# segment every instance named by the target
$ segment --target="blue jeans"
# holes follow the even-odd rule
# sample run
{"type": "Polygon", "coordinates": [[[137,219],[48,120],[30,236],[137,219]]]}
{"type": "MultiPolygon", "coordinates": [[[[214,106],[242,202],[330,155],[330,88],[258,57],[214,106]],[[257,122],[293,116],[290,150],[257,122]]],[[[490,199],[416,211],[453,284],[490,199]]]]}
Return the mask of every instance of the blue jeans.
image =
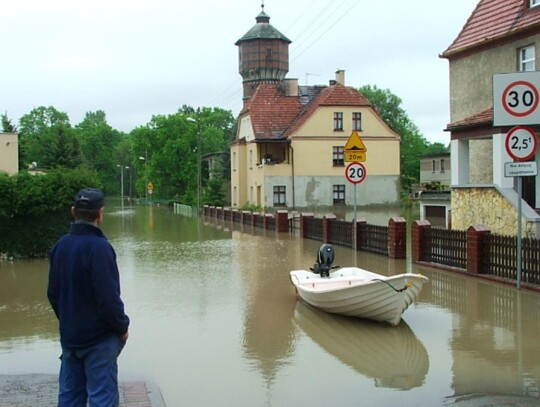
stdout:
{"type": "Polygon", "coordinates": [[[119,403],[117,359],[125,343],[116,336],[112,336],[90,347],[79,349],[71,349],[62,347],[61,364],[59,380],[59,388],[58,407],[86,407],[88,401],[90,407],[117,407],[119,403]]]}

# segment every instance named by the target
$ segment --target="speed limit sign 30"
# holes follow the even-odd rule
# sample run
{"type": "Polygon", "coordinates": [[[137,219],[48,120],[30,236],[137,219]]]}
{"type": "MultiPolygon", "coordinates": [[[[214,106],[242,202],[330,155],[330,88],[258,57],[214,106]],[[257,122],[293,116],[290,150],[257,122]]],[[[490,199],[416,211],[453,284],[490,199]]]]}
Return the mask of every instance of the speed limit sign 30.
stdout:
{"type": "Polygon", "coordinates": [[[540,72],[519,72],[521,73],[501,74],[493,75],[493,121],[495,126],[506,125],[519,125],[536,124],[540,123],[540,72]]]}

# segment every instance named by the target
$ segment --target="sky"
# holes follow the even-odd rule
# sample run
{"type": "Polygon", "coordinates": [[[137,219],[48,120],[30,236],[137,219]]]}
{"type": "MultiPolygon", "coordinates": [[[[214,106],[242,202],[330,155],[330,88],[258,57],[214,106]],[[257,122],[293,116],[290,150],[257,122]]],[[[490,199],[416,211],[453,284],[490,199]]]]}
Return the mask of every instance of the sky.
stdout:
{"type": "MultiPolygon", "coordinates": [[[[105,111],[108,123],[115,129],[128,132],[151,121],[153,115],[173,114],[184,105],[195,107],[217,107],[230,110],[236,118],[242,106],[242,79],[238,72],[238,47],[234,45],[256,22],[255,18],[261,10],[261,0],[151,0],[95,0],[91,2],[68,0],[0,0],[0,37],[2,41],[0,63],[0,112],[5,113],[17,125],[21,116],[40,106],[52,106],[68,115],[73,126],[83,120],[86,112],[105,111]]],[[[297,78],[300,85],[327,85],[337,70],[345,70],[345,85],[358,88],[367,84],[389,90],[402,99],[402,107],[428,141],[448,144],[449,134],[443,131],[449,121],[448,60],[438,57],[454,40],[477,4],[477,0],[434,1],[430,0],[264,0],[264,10],[270,17],[270,23],[293,42],[289,46],[289,78],[297,78]]]]}

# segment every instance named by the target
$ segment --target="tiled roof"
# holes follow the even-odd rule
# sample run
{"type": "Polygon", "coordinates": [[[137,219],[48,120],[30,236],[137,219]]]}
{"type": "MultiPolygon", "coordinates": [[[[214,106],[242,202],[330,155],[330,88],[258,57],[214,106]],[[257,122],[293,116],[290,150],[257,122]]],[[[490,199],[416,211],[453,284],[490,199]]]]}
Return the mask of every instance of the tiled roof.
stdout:
{"type": "Polygon", "coordinates": [[[487,125],[491,126],[493,121],[493,108],[489,108],[464,119],[451,123],[447,125],[447,130],[451,131],[460,129],[474,127],[478,126],[487,125]]]}
{"type": "Polygon", "coordinates": [[[256,139],[274,140],[285,139],[307,121],[320,106],[371,106],[370,102],[354,88],[338,84],[323,88],[316,89],[312,94],[313,98],[309,103],[305,104],[304,96],[285,96],[279,85],[273,84],[260,84],[257,89],[240,113],[240,117],[250,115],[254,133],[256,139]]]}
{"type": "Polygon", "coordinates": [[[476,46],[483,45],[496,41],[502,38],[514,35],[532,28],[540,28],[540,6],[529,8],[529,1],[521,0],[480,0],[457,37],[449,47],[443,52],[442,57],[447,58],[465,51],[476,46]]]}
{"type": "Polygon", "coordinates": [[[298,97],[289,97],[285,96],[282,90],[275,84],[260,84],[240,114],[240,116],[248,114],[250,115],[254,133],[256,139],[278,139],[282,138],[284,132],[298,114],[302,107],[298,97]]]}
{"type": "Polygon", "coordinates": [[[287,130],[286,135],[288,136],[295,132],[299,128],[309,119],[320,106],[371,106],[371,102],[355,89],[351,87],[347,87],[340,84],[335,84],[323,89],[310,104],[309,103],[287,130]]]}

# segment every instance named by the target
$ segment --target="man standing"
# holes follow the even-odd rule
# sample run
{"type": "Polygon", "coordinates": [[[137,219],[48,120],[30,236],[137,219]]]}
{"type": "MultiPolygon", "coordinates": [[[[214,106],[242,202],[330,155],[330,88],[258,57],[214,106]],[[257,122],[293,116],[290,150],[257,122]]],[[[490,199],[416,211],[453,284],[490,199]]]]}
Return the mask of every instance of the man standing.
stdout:
{"type": "Polygon", "coordinates": [[[50,269],[47,294],[51,305],[59,321],[60,339],[62,349],[59,388],[58,407],[85,407],[88,400],[91,407],[117,407],[119,403],[117,359],[128,337],[129,318],[124,311],[124,305],[120,295],[120,283],[115,251],[99,227],[103,221],[104,203],[104,194],[98,189],[86,188],[76,194],[71,212],[75,220],[71,225],[70,231],[59,240],[49,252],[50,269]]]}

